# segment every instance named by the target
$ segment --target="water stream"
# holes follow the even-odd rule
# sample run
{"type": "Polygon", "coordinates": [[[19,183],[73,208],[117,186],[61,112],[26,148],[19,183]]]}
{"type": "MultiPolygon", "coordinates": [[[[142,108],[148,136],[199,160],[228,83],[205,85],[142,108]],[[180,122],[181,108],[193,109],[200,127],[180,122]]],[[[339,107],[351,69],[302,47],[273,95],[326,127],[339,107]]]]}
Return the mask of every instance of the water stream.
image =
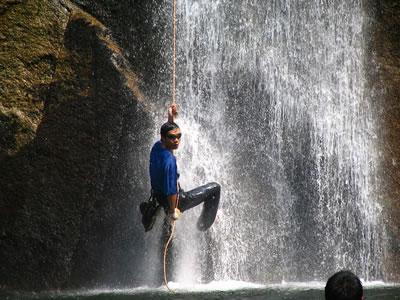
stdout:
{"type": "Polygon", "coordinates": [[[201,208],[188,212],[178,223],[176,244],[177,252],[173,267],[176,275],[171,280],[184,283],[236,280],[265,283],[271,282],[324,280],[333,273],[342,268],[350,269],[367,281],[384,279],[383,259],[384,235],[376,194],[378,190],[376,140],[374,113],[369,101],[364,70],[366,27],[362,1],[326,0],[313,1],[257,0],[232,1],[228,0],[178,0],[178,103],[182,111],[177,121],[183,132],[182,145],[177,155],[182,187],[187,190],[210,181],[219,181],[223,189],[220,209],[215,225],[206,233],[196,232],[195,224],[201,208]]]}

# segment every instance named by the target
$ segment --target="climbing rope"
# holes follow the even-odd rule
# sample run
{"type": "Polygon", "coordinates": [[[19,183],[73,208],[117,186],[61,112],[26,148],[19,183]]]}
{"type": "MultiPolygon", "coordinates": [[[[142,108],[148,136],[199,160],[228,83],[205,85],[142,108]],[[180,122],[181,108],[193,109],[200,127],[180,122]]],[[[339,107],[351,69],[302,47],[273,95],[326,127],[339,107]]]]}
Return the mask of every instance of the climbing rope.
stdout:
{"type": "Polygon", "coordinates": [[[176,0],[173,0],[173,53],[172,80],[172,103],[176,103],[176,0]]]}
{"type": "MultiPolygon", "coordinates": [[[[171,242],[174,235],[175,227],[176,220],[172,219],[170,234],[169,238],[165,245],[164,250],[163,262],[164,270],[164,283],[168,290],[172,292],[174,291],[170,289],[168,285],[167,275],[166,260],[168,249],[170,242],[171,242]]],[[[177,191],[178,191],[177,195],[177,199],[175,208],[177,208],[179,203],[179,183],[177,186],[177,191]]]]}
{"type": "Polygon", "coordinates": [[[170,292],[174,291],[170,289],[168,285],[167,274],[166,263],[166,259],[167,255],[168,247],[173,237],[175,228],[175,221],[176,220],[172,221],[171,229],[171,233],[169,238],[166,244],[165,243],[164,254],[164,262],[163,260],[164,268],[164,283],[167,288],[170,292]]]}
{"type": "MultiPolygon", "coordinates": [[[[173,63],[172,70],[172,103],[175,104],[176,102],[176,0],[173,0],[173,54],[172,65],[173,63]]],[[[171,232],[168,240],[165,245],[164,250],[163,264],[164,270],[164,283],[168,290],[172,292],[168,285],[166,259],[168,251],[168,247],[173,237],[175,229],[175,220],[172,220],[171,228],[171,232]]],[[[175,208],[179,207],[178,206],[179,200],[177,197],[176,206],[175,208]]],[[[178,194],[179,192],[179,185],[177,188],[178,194]]]]}

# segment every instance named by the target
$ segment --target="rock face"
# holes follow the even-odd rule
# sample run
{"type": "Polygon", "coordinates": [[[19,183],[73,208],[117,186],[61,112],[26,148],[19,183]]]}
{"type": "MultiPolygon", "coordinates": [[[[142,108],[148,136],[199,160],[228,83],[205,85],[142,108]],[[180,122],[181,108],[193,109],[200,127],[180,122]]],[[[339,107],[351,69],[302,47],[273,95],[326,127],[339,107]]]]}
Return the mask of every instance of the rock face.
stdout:
{"type": "Polygon", "coordinates": [[[124,1],[112,0],[72,0],[83,9],[100,20],[113,32],[113,36],[118,43],[124,50],[128,57],[127,58],[140,78],[141,80],[141,88],[149,99],[159,99],[166,102],[170,101],[171,90],[170,90],[172,63],[171,65],[172,50],[172,1],[146,0],[128,0],[124,1]]]}
{"type": "Polygon", "coordinates": [[[132,253],[133,244],[141,243],[142,236],[135,232],[141,225],[136,204],[147,196],[147,179],[141,183],[138,179],[147,177],[147,162],[141,155],[148,152],[142,146],[147,144],[148,130],[151,126],[148,112],[136,79],[118,45],[114,42],[108,29],[97,20],[68,1],[3,1],[0,5],[0,83],[0,267],[0,288],[4,290],[39,290],[51,288],[93,286],[97,284],[120,285],[133,285],[141,272],[134,268],[144,253],[132,253]]]}
{"type": "Polygon", "coordinates": [[[379,143],[379,150],[382,158],[381,163],[381,173],[380,178],[381,194],[380,201],[383,206],[383,211],[387,228],[388,247],[385,254],[386,280],[400,282],[400,30],[400,2],[391,0],[371,1],[370,10],[375,17],[371,28],[372,38],[370,42],[371,53],[368,62],[370,69],[370,83],[376,103],[376,107],[380,124],[379,143]]]}

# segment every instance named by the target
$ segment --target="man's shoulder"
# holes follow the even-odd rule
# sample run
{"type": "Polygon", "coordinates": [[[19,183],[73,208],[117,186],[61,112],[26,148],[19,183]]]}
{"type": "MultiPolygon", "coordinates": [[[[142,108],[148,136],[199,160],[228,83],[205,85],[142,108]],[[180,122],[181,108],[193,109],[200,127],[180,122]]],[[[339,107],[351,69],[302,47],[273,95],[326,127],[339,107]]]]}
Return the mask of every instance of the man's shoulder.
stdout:
{"type": "Polygon", "coordinates": [[[157,141],[153,144],[152,149],[162,148],[161,147],[161,141],[157,140],[159,141],[157,141]]]}
{"type": "Polygon", "coordinates": [[[151,154],[156,154],[154,153],[162,152],[163,148],[161,147],[161,143],[162,142],[158,141],[154,143],[151,149],[151,154]]]}
{"type": "Polygon", "coordinates": [[[168,150],[162,147],[161,143],[162,142],[158,141],[156,142],[155,142],[151,150],[151,156],[161,156],[165,159],[170,160],[175,160],[175,156],[168,150]]]}

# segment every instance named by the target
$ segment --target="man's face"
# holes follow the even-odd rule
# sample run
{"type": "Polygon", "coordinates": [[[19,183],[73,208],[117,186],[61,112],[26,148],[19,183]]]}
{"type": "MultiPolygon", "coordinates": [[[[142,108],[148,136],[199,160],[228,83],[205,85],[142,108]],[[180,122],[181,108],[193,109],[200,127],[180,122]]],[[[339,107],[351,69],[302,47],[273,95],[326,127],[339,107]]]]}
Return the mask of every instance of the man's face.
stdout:
{"type": "Polygon", "coordinates": [[[162,136],[161,139],[162,142],[165,147],[169,150],[176,150],[179,146],[180,142],[181,134],[180,128],[176,128],[176,129],[168,131],[165,137],[162,136]]]}

